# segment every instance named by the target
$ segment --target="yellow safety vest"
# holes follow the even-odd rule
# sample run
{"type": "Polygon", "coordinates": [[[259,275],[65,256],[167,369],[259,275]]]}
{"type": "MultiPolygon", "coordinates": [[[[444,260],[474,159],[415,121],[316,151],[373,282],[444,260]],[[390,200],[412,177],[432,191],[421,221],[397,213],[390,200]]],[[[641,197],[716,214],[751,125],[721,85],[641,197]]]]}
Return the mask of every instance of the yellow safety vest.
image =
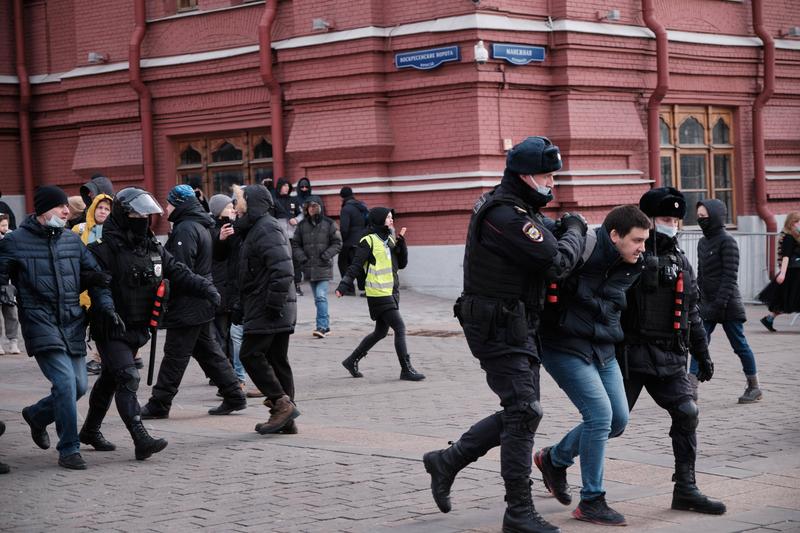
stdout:
{"type": "MultiPolygon", "coordinates": [[[[375,265],[368,262],[364,263],[364,269],[366,273],[365,288],[368,297],[374,297],[391,296],[393,292],[394,282],[391,254],[389,249],[380,238],[373,234],[369,234],[361,239],[362,242],[366,240],[370,246],[372,254],[375,260],[375,265]]],[[[394,241],[393,238],[389,237],[393,245],[394,241]]]]}

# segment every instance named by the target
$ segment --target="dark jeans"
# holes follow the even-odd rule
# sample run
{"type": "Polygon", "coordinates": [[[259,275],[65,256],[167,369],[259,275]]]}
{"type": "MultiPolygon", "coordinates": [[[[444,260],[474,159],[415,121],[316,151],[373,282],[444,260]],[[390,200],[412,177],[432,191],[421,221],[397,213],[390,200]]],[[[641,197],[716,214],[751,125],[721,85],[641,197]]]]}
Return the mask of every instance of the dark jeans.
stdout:
{"type": "MultiPolygon", "coordinates": [[[[757,371],[755,358],[744,334],[743,323],[734,321],[726,321],[721,323],[724,331],[733,350],[740,359],[743,371],[748,376],[756,375],[757,371]]],[[[712,334],[718,324],[716,322],[704,321],[703,324],[707,334],[708,343],[710,344],[712,334]]],[[[698,371],[698,364],[693,357],[690,366],[690,372],[696,375],[698,371]]]]}
{"type": "Polygon", "coordinates": [[[164,357],[160,366],[156,383],[152,390],[151,402],[161,409],[169,410],[191,357],[195,358],[203,370],[216,384],[225,398],[235,397],[240,390],[239,382],[230,363],[212,334],[212,322],[200,325],[167,329],[164,349],[164,357]]]}
{"type": "Polygon", "coordinates": [[[629,408],[631,412],[643,388],[645,388],[657,405],[669,412],[672,422],[669,434],[672,440],[673,451],[676,463],[694,465],[697,445],[696,434],[696,428],[691,428],[687,425],[678,408],[681,404],[692,401],[692,388],[686,373],[683,371],[679,374],[665,378],[633,372],[624,381],[625,391],[629,408]]]}
{"type": "Polygon", "coordinates": [[[139,382],[139,374],[134,362],[137,350],[125,342],[115,340],[95,342],[102,362],[102,370],[92,389],[89,399],[89,412],[86,418],[86,425],[91,431],[99,428],[114,398],[118,411],[125,425],[129,427],[134,420],[140,413],[140,408],[137,397],[137,393],[139,382]]]}
{"type": "Polygon", "coordinates": [[[474,460],[484,455],[491,449],[501,445],[501,475],[506,480],[515,480],[529,477],[531,472],[531,463],[535,431],[528,410],[530,405],[539,400],[539,363],[533,358],[526,355],[511,354],[494,358],[481,360],[481,366],[485,372],[488,385],[499,398],[503,410],[495,413],[479,421],[458,439],[462,451],[468,459],[474,460]]]}
{"type": "Polygon", "coordinates": [[[295,394],[292,370],[288,358],[288,350],[290,333],[264,334],[253,334],[245,332],[240,351],[240,359],[248,374],[256,387],[269,399],[275,401],[286,394],[293,400],[295,394]]]}
{"type": "Polygon", "coordinates": [[[378,342],[387,336],[390,327],[394,332],[394,343],[396,352],[399,356],[403,356],[407,355],[407,351],[405,335],[406,332],[404,323],[398,309],[392,309],[383,312],[376,321],[374,331],[366,336],[357,347],[357,351],[366,354],[378,342]]]}

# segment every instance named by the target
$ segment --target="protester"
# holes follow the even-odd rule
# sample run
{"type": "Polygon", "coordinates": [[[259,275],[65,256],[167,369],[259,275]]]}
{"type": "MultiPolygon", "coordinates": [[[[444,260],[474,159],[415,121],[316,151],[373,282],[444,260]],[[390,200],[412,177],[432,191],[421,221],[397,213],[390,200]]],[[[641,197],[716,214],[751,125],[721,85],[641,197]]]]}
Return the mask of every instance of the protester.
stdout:
{"type": "Polygon", "coordinates": [[[77,425],[77,401],[87,390],[87,377],[85,366],[85,315],[79,303],[81,289],[88,288],[97,312],[110,323],[121,326],[121,320],[115,312],[106,276],[100,270],[94,258],[73,232],[64,230],[69,212],[67,195],[58,187],[45,185],[36,189],[33,200],[35,212],[27,217],[18,229],[0,241],[0,286],[5,285],[10,278],[16,287],[20,310],[20,323],[28,354],[35,358],[42,372],[52,385],[50,394],[33,405],[23,408],[22,416],[30,428],[33,442],[43,449],[49,449],[50,443],[47,426],[55,421],[58,435],[59,465],[69,469],[86,469],[86,464],[81,456],[77,425]]]}
{"type": "Polygon", "coordinates": [[[760,319],[762,325],[770,331],[775,333],[774,320],[779,314],[800,312],[800,211],[788,212],[779,240],[779,270],[776,276],[759,294],[758,299],[767,305],[770,313],[760,319]]]}
{"type": "MultiPolygon", "coordinates": [[[[168,418],[171,407],[190,359],[195,358],[208,376],[213,380],[223,397],[223,403],[207,412],[211,415],[225,415],[247,408],[246,399],[231,365],[217,342],[212,330],[215,308],[220,302],[219,294],[215,289],[205,296],[188,291],[176,291],[171,294],[163,324],[167,331],[164,348],[164,357],[159,368],[157,381],[153,388],[151,397],[141,411],[142,419],[168,418]]],[[[215,224],[209,214],[204,211],[190,186],[184,184],[173,187],[167,198],[168,204],[166,211],[173,228],[165,246],[166,250],[193,272],[211,282],[212,244],[210,229],[215,224]]]]}
{"type": "MultiPolygon", "coordinates": [[[[301,211],[301,207],[296,196],[291,195],[292,190],[292,186],[286,178],[280,178],[277,183],[276,192],[274,196],[274,215],[277,220],[286,233],[290,240],[293,238],[301,211]]],[[[297,296],[302,296],[303,294],[299,281],[297,281],[297,275],[296,271],[300,270],[300,266],[295,257],[292,257],[293,264],[295,285],[295,292],[297,296]]]]}
{"type": "Polygon", "coordinates": [[[114,189],[113,184],[109,178],[101,174],[94,174],[88,182],[81,186],[79,190],[80,198],[83,203],[83,207],[76,201],[70,200],[71,211],[80,207],[82,213],[74,217],[70,216],[70,222],[68,225],[70,228],[85,221],[86,209],[90,206],[97,195],[102,193],[113,197],[114,193],[114,189]]]}
{"type": "Polygon", "coordinates": [[[81,196],[70,196],[68,199],[68,203],[69,213],[66,228],[71,229],[76,226],[86,221],[86,217],[85,213],[87,206],[81,196]]]}
{"type": "MultiPolygon", "coordinates": [[[[5,214],[8,218],[9,229],[13,231],[13,230],[17,229],[16,218],[14,213],[10,206],[4,201],[0,200],[0,214],[5,214]]],[[[2,192],[0,192],[0,198],[2,198],[2,192]]]]}
{"type": "MultiPolygon", "coordinates": [[[[652,188],[642,196],[639,203],[641,210],[653,219],[653,227],[648,238],[644,255],[644,270],[638,282],[628,291],[627,304],[622,317],[625,339],[619,350],[618,359],[622,366],[628,407],[632,410],[643,388],[650,394],[656,404],[668,412],[671,419],[670,435],[675,463],[672,509],[721,514],[727,509],[723,503],[709,499],[696,487],[695,464],[697,445],[696,429],[699,422],[697,406],[693,400],[693,390],[686,372],[688,352],[698,364],[697,377],[704,382],[712,378],[715,370],[708,351],[706,330],[702,328],[701,312],[698,308],[698,290],[689,260],[678,246],[676,237],[679,223],[686,214],[685,198],[681,192],[671,187],[652,188]]],[[[700,264],[708,263],[705,253],[709,242],[701,247],[700,264]]],[[[700,223],[704,230],[714,224],[700,223]]],[[[704,202],[713,212],[715,205],[704,202]]],[[[734,261],[729,251],[725,258],[734,261]]],[[[713,275],[715,268],[707,271],[713,275]]],[[[721,293],[727,291],[720,286],[721,293]]],[[[714,282],[710,277],[709,286],[714,282]]]]}
{"type": "MultiPolygon", "coordinates": [[[[343,245],[338,257],[338,265],[340,276],[343,277],[352,261],[360,239],[364,236],[367,229],[368,208],[364,203],[356,199],[350,187],[342,187],[339,194],[342,199],[339,222],[343,245]]],[[[362,276],[356,280],[359,290],[364,291],[364,280],[362,276]]],[[[355,295],[355,290],[351,293],[345,293],[345,295],[355,295]]]]}
{"type": "MultiPolygon", "coordinates": [[[[697,202],[697,220],[704,234],[698,243],[698,260],[697,281],[699,293],[699,310],[709,343],[717,324],[721,324],[731,346],[740,360],[747,384],[745,391],[738,399],[738,403],[745,404],[754,403],[761,400],[763,395],[759,385],[755,357],[744,334],[744,324],[747,320],[738,285],[739,249],[735,239],[725,229],[727,209],[724,203],[716,198],[697,202]]],[[[690,370],[693,387],[697,387],[698,362],[693,358],[691,362],[690,370]]]]}
{"type": "Polygon", "coordinates": [[[298,433],[294,420],[301,414],[294,402],[295,391],[293,373],[288,357],[290,335],[294,332],[297,311],[290,241],[276,218],[270,214],[274,207],[272,196],[263,185],[249,185],[242,190],[235,207],[239,217],[233,227],[242,239],[239,261],[239,278],[240,308],[234,310],[234,323],[242,324],[244,333],[241,349],[240,358],[251,380],[266,398],[265,405],[269,408],[270,416],[266,422],[257,424],[255,429],[259,434],[298,433]]]}
{"type": "MultiPolygon", "coordinates": [[[[16,291],[10,280],[0,288],[0,307],[3,318],[4,333],[8,342],[7,351],[0,343],[0,355],[4,355],[6,352],[19,355],[20,351],[17,338],[19,329],[18,314],[16,298],[16,291]]],[[[0,239],[2,239],[12,231],[9,224],[9,216],[4,213],[0,213],[0,239]]]]}
{"type": "Polygon", "coordinates": [[[305,277],[310,283],[316,306],[316,327],[312,334],[318,338],[324,338],[330,331],[330,322],[327,297],[329,281],[333,278],[333,259],[341,249],[342,239],[335,222],[323,214],[323,208],[317,198],[311,198],[303,205],[304,218],[298,225],[292,242],[293,250],[293,257],[297,257],[305,273],[305,277]]]}

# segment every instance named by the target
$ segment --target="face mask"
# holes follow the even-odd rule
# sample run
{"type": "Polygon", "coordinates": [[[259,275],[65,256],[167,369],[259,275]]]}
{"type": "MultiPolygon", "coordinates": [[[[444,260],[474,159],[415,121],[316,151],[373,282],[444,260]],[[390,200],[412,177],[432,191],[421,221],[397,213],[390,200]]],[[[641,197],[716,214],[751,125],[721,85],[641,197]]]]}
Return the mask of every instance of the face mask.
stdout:
{"type": "Polygon", "coordinates": [[[129,218],[128,225],[131,231],[135,234],[141,235],[145,235],[149,227],[149,218],[129,218]]]}
{"type": "Polygon", "coordinates": [[[656,224],[656,232],[661,233],[668,236],[668,237],[673,238],[677,235],[678,231],[676,227],[659,224],[656,224]]]}
{"type": "Polygon", "coordinates": [[[705,231],[710,228],[711,222],[711,221],[709,217],[705,217],[703,218],[698,218],[698,224],[703,231],[705,231]]]}
{"type": "Polygon", "coordinates": [[[61,219],[61,218],[54,215],[46,221],[46,226],[53,228],[64,228],[66,225],[66,221],[61,219]]]}

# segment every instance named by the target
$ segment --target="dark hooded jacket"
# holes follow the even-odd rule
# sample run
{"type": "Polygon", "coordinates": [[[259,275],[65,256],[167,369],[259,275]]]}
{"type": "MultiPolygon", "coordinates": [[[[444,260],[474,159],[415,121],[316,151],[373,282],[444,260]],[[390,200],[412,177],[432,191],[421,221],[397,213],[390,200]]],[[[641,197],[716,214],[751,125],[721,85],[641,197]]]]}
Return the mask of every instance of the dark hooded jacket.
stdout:
{"type": "Polygon", "coordinates": [[[293,188],[287,179],[282,178],[278,180],[275,190],[274,201],[274,217],[280,219],[290,219],[295,217],[300,214],[300,206],[295,196],[291,196],[293,188]],[[290,185],[288,191],[284,196],[280,192],[284,184],[290,185]]]}
{"type": "Polygon", "coordinates": [[[80,187],[80,194],[87,208],[91,205],[94,198],[101,193],[106,194],[110,196],[114,196],[114,188],[110,179],[101,175],[93,177],[90,181],[80,187]]]}
{"type": "Polygon", "coordinates": [[[340,215],[340,229],[343,241],[343,247],[346,248],[357,246],[359,241],[364,235],[367,228],[366,215],[368,214],[368,210],[365,204],[351,195],[343,200],[340,215]]]}
{"type": "Polygon", "coordinates": [[[303,177],[298,181],[297,186],[297,197],[298,203],[301,208],[310,200],[313,198],[321,205],[323,205],[321,198],[317,195],[313,195],[312,188],[309,178],[303,177]],[[304,186],[308,186],[308,191],[304,192],[300,189],[304,186]]]}
{"type": "Polygon", "coordinates": [[[301,265],[306,279],[312,282],[333,279],[333,258],[341,251],[342,245],[341,235],[334,221],[324,215],[324,207],[320,204],[320,213],[312,217],[308,212],[309,202],[303,206],[305,217],[298,225],[292,240],[292,244],[294,256],[301,265]]]}
{"type": "Polygon", "coordinates": [[[248,207],[245,216],[236,221],[235,228],[243,240],[239,255],[239,273],[238,282],[245,334],[260,334],[293,333],[296,321],[297,308],[291,247],[288,236],[275,217],[270,214],[273,208],[273,198],[263,185],[248,185],[243,193],[248,207]]]}
{"type": "Polygon", "coordinates": [[[226,219],[215,218],[215,225],[212,229],[213,252],[212,257],[212,276],[213,282],[219,293],[222,301],[216,311],[218,314],[230,312],[232,303],[231,299],[232,293],[235,289],[235,284],[231,274],[230,260],[237,261],[236,256],[241,241],[235,233],[224,240],[220,240],[220,232],[223,226],[230,222],[226,219]]]}
{"type": "MultiPolygon", "coordinates": [[[[5,201],[0,201],[0,213],[4,213],[4,214],[8,215],[9,221],[9,230],[13,230],[17,229],[16,220],[15,214],[9,205],[5,201]]],[[[2,193],[0,193],[0,198],[2,198],[2,193]]]]}
{"type": "MultiPolygon", "coordinates": [[[[80,273],[90,271],[99,271],[100,267],[76,234],[64,228],[56,229],[44,226],[33,215],[29,215],[16,231],[9,233],[0,242],[0,284],[6,285],[10,279],[16,288],[20,322],[28,356],[43,356],[52,351],[64,351],[72,357],[83,357],[86,353],[86,330],[85,313],[79,302],[81,287],[80,273]]],[[[109,289],[93,287],[88,290],[96,310],[114,311],[111,295],[109,289]]]]}
{"type": "Polygon", "coordinates": [[[746,316],[738,285],[739,251],[736,241],[725,229],[725,222],[727,211],[725,204],[716,198],[699,201],[697,206],[704,205],[710,215],[706,220],[700,219],[704,237],[698,242],[698,267],[697,278],[700,294],[700,315],[705,320],[715,322],[724,322],[728,321],[745,322],[746,316]]]}
{"type": "MultiPolygon", "coordinates": [[[[212,240],[210,231],[214,224],[211,214],[206,213],[196,197],[189,197],[175,208],[168,219],[174,225],[164,248],[178,261],[184,264],[194,273],[212,282],[212,240]]],[[[162,326],[166,328],[174,328],[200,325],[212,321],[215,315],[215,307],[205,296],[186,291],[171,291],[168,309],[162,326]]]]}

